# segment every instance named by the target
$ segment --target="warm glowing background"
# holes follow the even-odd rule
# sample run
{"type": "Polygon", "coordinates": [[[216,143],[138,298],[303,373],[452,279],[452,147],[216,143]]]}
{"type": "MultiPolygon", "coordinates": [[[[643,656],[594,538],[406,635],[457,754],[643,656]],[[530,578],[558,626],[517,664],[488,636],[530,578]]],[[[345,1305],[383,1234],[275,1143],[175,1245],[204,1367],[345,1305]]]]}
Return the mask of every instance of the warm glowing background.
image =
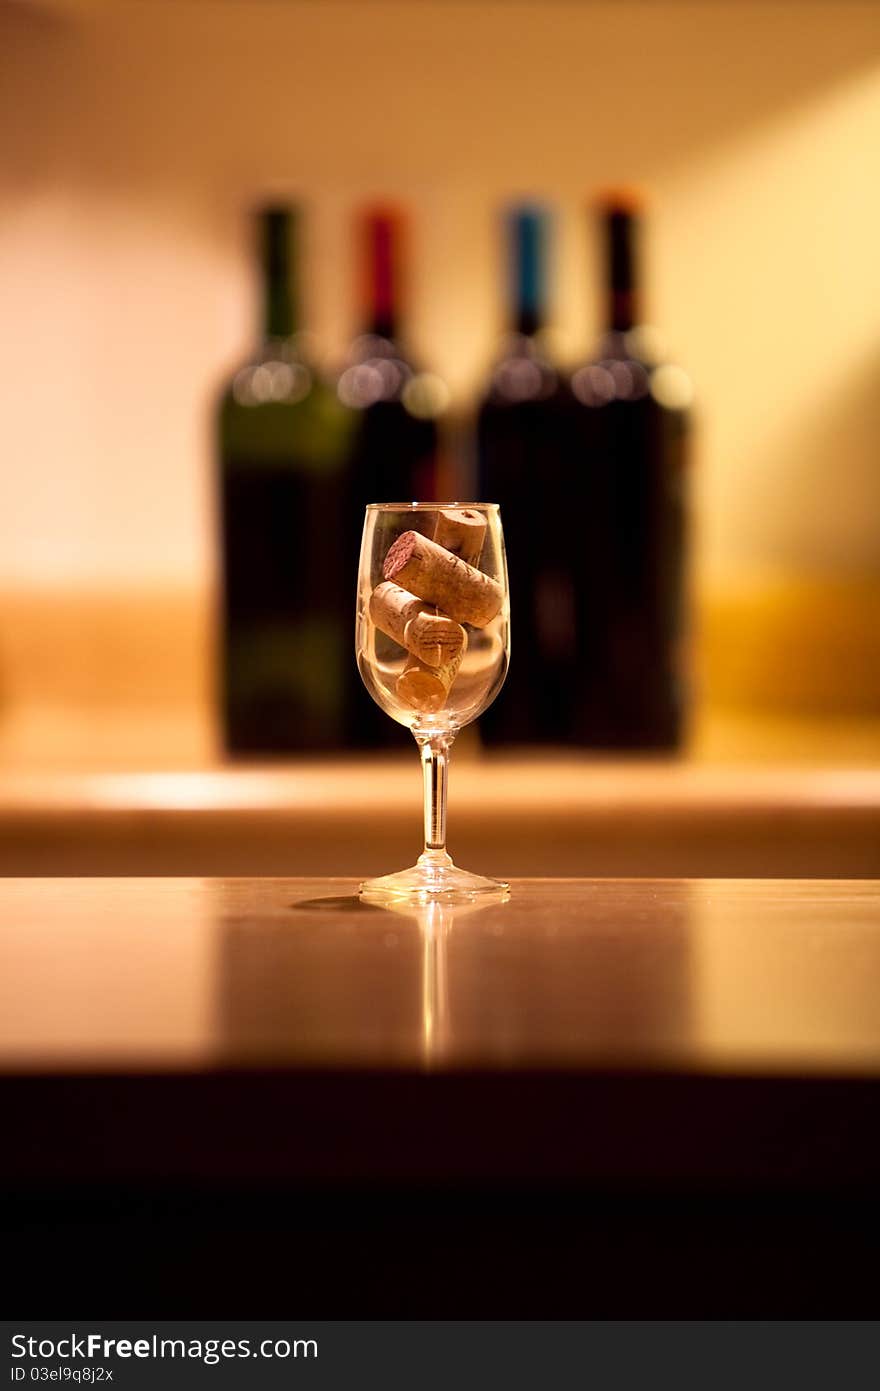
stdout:
{"type": "Polygon", "coordinates": [[[213,549],[210,408],[216,384],[250,340],[256,305],[243,210],[266,190],[288,190],[308,201],[307,312],[322,352],[332,361],[355,328],[349,210],[363,194],[399,196],[415,210],[411,339],[421,358],[447,376],[459,412],[472,400],[501,322],[500,276],[494,209],[512,194],[543,194],[560,208],[553,290],[560,349],[566,359],[585,352],[599,325],[594,248],[584,228],[584,196],[599,183],[637,181],[653,195],[646,251],[650,314],[697,382],[699,409],[693,489],[703,697],[721,706],[861,715],[880,713],[880,16],[875,3],[750,0],[552,0],[531,4],[488,0],[156,1],[144,3],[8,3],[0,12],[2,162],[0,196],[0,351],[4,451],[0,505],[0,744],[6,758],[52,748],[52,712],[79,711],[97,749],[108,712],[124,707],[173,758],[197,749],[209,692],[213,549]]]}

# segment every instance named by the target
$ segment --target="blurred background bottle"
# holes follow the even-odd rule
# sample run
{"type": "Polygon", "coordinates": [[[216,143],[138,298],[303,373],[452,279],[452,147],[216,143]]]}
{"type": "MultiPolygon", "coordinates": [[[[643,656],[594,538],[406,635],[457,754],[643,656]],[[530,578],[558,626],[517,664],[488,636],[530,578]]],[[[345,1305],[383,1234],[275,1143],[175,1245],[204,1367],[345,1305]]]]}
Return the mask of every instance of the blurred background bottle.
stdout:
{"type": "Polygon", "coordinates": [[[234,754],[266,754],[339,748],[345,741],[346,689],[352,658],[353,597],[344,584],[349,562],[336,520],[347,505],[351,416],[305,354],[301,333],[297,257],[301,217],[295,208],[269,207],[255,217],[263,284],[262,342],[222,392],[217,423],[220,481],[221,562],[221,706],[226,750],[234,754]]]}
{"type": "MultiPolygon", "coordinates": [[[[349,454],[350,492],[345,518],[347,542],[346,582],[353,626],[358,561],[365,506],[372,502],[434,501],[440,448],[438,418],[448,403],[447,386],[437,375],[419,369],[405,344],[405,314],[409,247],[407,221],[401,209],[382,205],[362,208],[355,218],[355,240],[361,332],[352,343],[338,381],[338,398],[354,415],[349,454]]],[[[360,683],[352,656],[352,684],[348,691],[347,742],[354,747],[408,746],[408,732],[386,719],[360,683]]]]}
{"type": "Polygon", "coordinates": [[[572,455],[566,550],[575,558],[579,657],[572,733],[575,743],[608,748],[672,749],[682,742],[686,698],[683,679],[684,605],[686,554],[686,458],[692,385],[682,369],[664,362],[656,331],[643,327],[638,257],[639,203],[632,195],[609,195],[599,204],[603,241],[606,327],[593,357],[571,374],[572,455]]]}
{"type": "Polygon", "coordinates": [[[385,207],[370,207],[359,212],[356,222],[356,248],[362,332],[353,341],[337,386],[341,402],[358,412],[352,439],[353,476],[363,503],[434,500],[438,447],[437,416],[446,403],[443,384],[432,374],[419,371],[406,349],[404,326],[407,265],[407,226],[401,210],[385,207]]]}
{"type": "Polygon", "coordinates": [[[504,523],[509,574],[513,645],[504,696],[481,716],[480,731],[485,743],[562,743],[568,738],[573,720],[570,709],[571,669],[576,657],[572,576],[568,558],[558,545],[559,517],[570,504],[566,488],[564,388],[546,347],[547,269],[551,216],[546,208],[518,205],[505,214],[505,270],[508,331],[481,402],[477,419],[477,500],[499,502],[504,523]]]}

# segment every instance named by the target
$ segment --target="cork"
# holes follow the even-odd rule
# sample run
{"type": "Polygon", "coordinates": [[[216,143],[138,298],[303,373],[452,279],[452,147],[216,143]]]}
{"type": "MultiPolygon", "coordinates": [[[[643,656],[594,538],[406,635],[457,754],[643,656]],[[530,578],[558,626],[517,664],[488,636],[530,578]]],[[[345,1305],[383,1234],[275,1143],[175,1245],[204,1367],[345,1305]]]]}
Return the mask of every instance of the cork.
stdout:
{"type": "Polygon", "coordinates": [[[413,531],[402,534],[391,546],[384,562],[383,576],[440,610],[451,619],[480,628],[485,627],[499,612],[503,599],[502,589],[494,580],[432,540],[413,531]]]}
{"type": "Polygon", "coordinates": [[[377,628],[402,646],[406,645],[404,639],[406,627],[409,621],[425,609],[423,601],[399,586],[390,582],[382,582],[374,589],[370,598],[370,616],[377,628]]]}
{"type": "MultiPolygon", "coordinates": [[[[410,657],[397,683],[397,694],[407,703],[425,713],[437,713],[443,708],[458,671],[464,650],[464,642],[458,650],[447,647],[442,661],[435,662],[423,653],[410,657]]],[[[434,541],[469,565],[476,566],[482,552],[487,527],[485,517],[476,510],[464,508],[442,509],[437,515],[432,535],[434,541]]],[[[418,623],[430,623],[428,618],[413,619],[413,627],[418,623]]],[[[464,629],[456,625],[457,630],[464,636],[464,629]]]]}
{"type": "Polygon", "coordinates": [[[404,645],[412,654],[430,667],[441,667],[462,654],[466,643],[466,633],[462,626],[446,616],[423,611],[410,620],[406,628],[404,645]]]}
{"type": "Polygon", "coordinates": [[[438,667],[432,667],[412,656],[396,683],[397,694],[406,703],[424,713],[437,713],[443,709],[451,687],[457,675],[466,647],[466,642],[455,656],[438,667]]]}
{"type": "Polygon", "coordinates": [[[471,509],[442,509],[437,517],[433,534],[434,541],[470,565],[477,566],[482,552],[487,526],[485,517],[480,513],[471,509]]]}
{"type": "Polygon", "coordinates": [[[438,668],[448,663],[461,652],[466,642],[466,634],[462,626],[444,615],[438,614],[421,600],[391,582],[386,581],[376,587],[370,598],[370,614],[375,626],[427,666],[438,668]]]}

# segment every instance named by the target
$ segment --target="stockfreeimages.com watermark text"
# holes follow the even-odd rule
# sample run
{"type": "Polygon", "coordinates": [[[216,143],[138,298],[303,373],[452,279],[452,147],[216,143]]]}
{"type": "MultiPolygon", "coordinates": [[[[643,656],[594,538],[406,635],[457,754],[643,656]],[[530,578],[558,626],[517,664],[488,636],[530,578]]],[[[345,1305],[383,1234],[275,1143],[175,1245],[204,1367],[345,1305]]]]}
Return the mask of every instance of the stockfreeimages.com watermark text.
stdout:
{"type": "MultiPolygon", "coordinates": [[[[11,1336],[11,1355],[12,1359],[39,1360],[63,1359],[66,1364],[79,1359],[111,1363],[116,1359],[160,1360],[164,1359],[197,1360],[213,1366],[224,1360],[255,1358],[280,1359],[318,1357],[318,1345],[316,1339],[225,1339],[165,1338],[156,1334],[137,1338],[109,1338],[97,1333],[71,1334],[57,1338],[37,1338],[18,1333],[11,1336]]],[[[26,1375],[24,1365],[17,1368],[26,1375]]],[[[14,1374],[12,1380],[25,1379],[14,1374]]]]}

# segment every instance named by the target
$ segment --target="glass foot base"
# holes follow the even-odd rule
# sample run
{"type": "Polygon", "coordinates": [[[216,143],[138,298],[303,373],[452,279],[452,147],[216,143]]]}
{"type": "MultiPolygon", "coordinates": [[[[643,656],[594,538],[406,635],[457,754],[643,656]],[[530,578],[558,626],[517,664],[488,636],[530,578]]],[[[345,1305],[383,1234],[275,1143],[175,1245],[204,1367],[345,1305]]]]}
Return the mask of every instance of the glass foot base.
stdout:
{"type": "Polygon", "coordinates": [[[365,881],[360,885],[360,897],[366,901],[376,903],[387,902],[421,904],[437,901],[449,903],[464,903],[493,896],[499,899],[507,895],[509,883],[466,872],[456,867],[446,853],[425,851],[411,868],[365,881]]]}

